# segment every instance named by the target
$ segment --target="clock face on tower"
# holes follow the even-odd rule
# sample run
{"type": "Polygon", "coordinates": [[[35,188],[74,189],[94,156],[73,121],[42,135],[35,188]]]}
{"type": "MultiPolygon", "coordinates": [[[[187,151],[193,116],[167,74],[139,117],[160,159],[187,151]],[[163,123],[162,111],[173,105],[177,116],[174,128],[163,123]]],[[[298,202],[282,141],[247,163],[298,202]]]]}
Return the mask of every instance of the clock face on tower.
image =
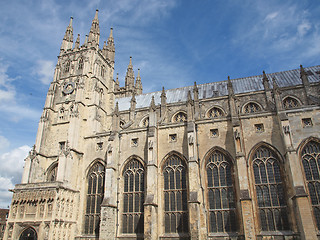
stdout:
{"type": "Polygon", "coordinates": [[[66,94],[70,94],[74,91],[75,87],[75,86],[74,82],[69,82],[65,83],[65,84],[63,88],[63,93],[66,94]]]}

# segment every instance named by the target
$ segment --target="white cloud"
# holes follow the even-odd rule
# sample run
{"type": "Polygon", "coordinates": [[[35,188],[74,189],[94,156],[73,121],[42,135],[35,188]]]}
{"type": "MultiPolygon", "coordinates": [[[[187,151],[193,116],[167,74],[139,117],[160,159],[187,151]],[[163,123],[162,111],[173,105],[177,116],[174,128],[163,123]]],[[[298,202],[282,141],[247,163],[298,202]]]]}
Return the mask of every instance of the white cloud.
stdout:
{"type": "Polygon", "coordinates": [[[277,17],[279,13],[277,12],[273,12],[271,13],[270,13],[266,16],[265,21],[269,21],[273,20],[277,17]]]}
{"type": "Polygon", "coordinates": [[[13,185],[20,183],[23,171],[24,161],[27,155],[31,148],[26,145],[22,146],[0,155],[0,166],[1,164],[0,173],[0,207],[5,207],[9,205],[11,201],[12,194],[7,191],[15,186],[13,185]]]}
{"type": "Polygon", "coordinates": [[[311,23],[310,25],[309,21],[306,21],[298,25],[297,29],[298,33],[299,36],[302,37],[311,29],[311,23]]]}
{"type": "Polygon", "coordinates": [[[54,68],[55,65],[53,61],[47,60],[38,60],[34,69],[34,74],[38,76],[42,84],[48,84],[53,80],[54,68]]]}
{"type": "Polygon", "coordinates": [[[8,139],[3,136],[0,135],[0,153],[1,151],[2,150],[7,149],[10,145],[10,143],[8,139]]]}

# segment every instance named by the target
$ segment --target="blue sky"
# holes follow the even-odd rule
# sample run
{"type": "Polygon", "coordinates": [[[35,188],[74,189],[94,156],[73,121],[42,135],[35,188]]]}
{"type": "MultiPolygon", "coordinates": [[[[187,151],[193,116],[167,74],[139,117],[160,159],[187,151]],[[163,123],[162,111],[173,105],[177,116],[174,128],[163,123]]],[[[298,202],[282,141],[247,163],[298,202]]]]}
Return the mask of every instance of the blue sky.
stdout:
{"type": "Polygon", "coordinates": [[[284,1],[272,0],[265,1],[255,0],[197,0],[92,0],[88,1],[78,0],[63,1],[59,0],[34,1],[24,0],[1,1],[0,13],[0,192],[0,207],[9,206],[11,195],[7,190],[20,182],[23,166],[23,160],[34,143],[38,124],[49,85],[53,77],[53,73],[60,47],[70,16],[74,16],[73,25],[75,39],[79,32],[83,45],[85,35],[89,32],[95,10],[99,8],[100,36],[100,47],[107,38],[113,26],[116,51],[115,73],[119,71],[120,85],[124,86],[124,78],[130,55],[133,57],[133,64],[135,72],[140,68],[144,92],[159,91],[163,85],[166,89],[193,85],[194,81],[202,83],[226,80],[228,75],[232,78],[260,75],[264,69],[267,73],[298,68],[300,64],[311,66],[320,64],[320,3],[315,0],[284,1]]]}

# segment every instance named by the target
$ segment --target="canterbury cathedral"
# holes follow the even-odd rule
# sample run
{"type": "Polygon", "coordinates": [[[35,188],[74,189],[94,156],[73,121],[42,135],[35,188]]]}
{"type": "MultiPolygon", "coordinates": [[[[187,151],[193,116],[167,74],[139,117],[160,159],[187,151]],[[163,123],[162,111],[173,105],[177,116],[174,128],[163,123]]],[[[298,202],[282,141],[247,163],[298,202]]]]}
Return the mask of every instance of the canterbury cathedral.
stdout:
{"type": "Polygon", "coordinates": [[[118,77],[114,75],[115,44],[112,28],[108,38],[101,47],[98,15],[97,11],[85,41],[81,45],[79,34],[74,42],[72,18],[65,32],[53,77],[47,95],[34,146],[26,158],[21,184],[15,185],[4,240],[93,240],[134,239],[163,240],[250,239],[267,240],[320,239],[320,66],[299,67],[295,69],[272,73],[261,71],[261,75],[234,79],[227,77],[223,81],[192,85],[180,88],[144,93],[139,70],[134,68],[134,59],[129,56],[124,86],[120,86],[118,77]]]}

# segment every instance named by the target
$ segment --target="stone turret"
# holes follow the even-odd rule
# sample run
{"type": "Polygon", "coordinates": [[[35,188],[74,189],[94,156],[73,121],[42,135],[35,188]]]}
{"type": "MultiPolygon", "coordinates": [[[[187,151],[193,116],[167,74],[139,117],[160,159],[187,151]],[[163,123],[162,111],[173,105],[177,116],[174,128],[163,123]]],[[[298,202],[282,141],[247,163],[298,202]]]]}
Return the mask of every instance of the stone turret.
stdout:
{"type": "Polygon", "coordinates": [[[92,22],[91,28],[89,34],[88,41],[88,45],[89,47],[93,47],[98,48],[99,46],[100,32],[98,16],[98,10],[96,10],[96,13],[94,18],[92,22]]]}
{"type": "Polygon", "coordinates": [[[69,24],[67,28],[62,42],[60,50],[60,54],[68,50],[71,50],[73,45],[73,29],[72,25],[73,17],[71,17],[70,20],[69,24]]]}

